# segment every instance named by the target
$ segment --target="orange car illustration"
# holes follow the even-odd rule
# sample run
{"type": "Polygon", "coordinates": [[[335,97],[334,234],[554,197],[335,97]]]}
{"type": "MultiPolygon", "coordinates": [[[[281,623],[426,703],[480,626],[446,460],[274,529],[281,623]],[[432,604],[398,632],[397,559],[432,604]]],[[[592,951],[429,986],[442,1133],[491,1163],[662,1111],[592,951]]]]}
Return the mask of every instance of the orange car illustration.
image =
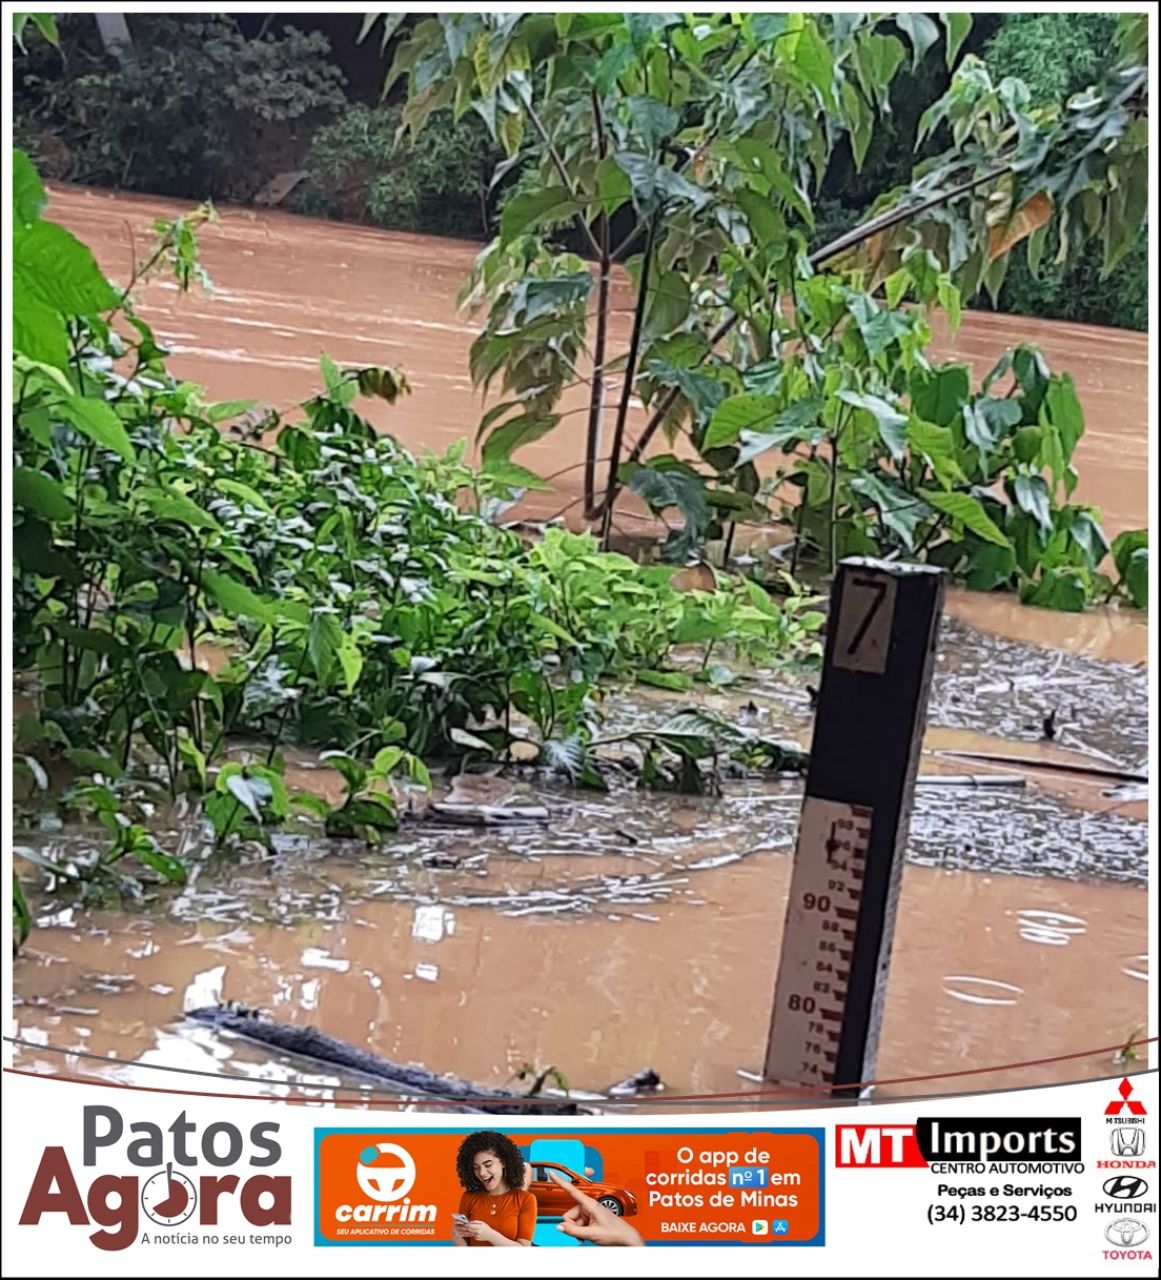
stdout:
{"type": "Polygon", "coordinates": [[[632,1216],[638,1213],[638,1205],[635,1196],[623,1187],[585,1177],[558,1163],[540,1161],[532,1163],[533,1176],[529,1189],[536,1199],[539,1215],[545,1217],[559,1217],[575,1206],[575,1202],[565,1189],[553,1182],[548,1172],[576,1186],[580,1191],[618,1216],[632,1216]]]}

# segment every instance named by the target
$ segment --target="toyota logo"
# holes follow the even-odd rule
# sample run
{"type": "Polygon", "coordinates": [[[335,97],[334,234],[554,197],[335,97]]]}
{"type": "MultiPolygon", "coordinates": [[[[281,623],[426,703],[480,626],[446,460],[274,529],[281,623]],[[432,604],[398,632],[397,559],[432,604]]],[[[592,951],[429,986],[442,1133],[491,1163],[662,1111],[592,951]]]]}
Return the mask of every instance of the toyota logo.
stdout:
{"type": "Polygon", "coordinates": [[[1147,1228],[1137,1220],[1126,1218],[1110,1223],[1106,1228],[1104,1233],[1107,1240],[1114,1245],[1124,1248],[1131,1248],[1142,1244],[1148,1237],[1149,1233],[1147,1228]]]}
{"type": "Polygon", "coordinates": [[[1108,1179],[1103,1185],[1103,1192],[1109,1197],[1115,1199],[1132,1200],[1143,1199],[1147,1190],[1147,1183],[1143,1178],[1122,1175],[1108,1179]]]}

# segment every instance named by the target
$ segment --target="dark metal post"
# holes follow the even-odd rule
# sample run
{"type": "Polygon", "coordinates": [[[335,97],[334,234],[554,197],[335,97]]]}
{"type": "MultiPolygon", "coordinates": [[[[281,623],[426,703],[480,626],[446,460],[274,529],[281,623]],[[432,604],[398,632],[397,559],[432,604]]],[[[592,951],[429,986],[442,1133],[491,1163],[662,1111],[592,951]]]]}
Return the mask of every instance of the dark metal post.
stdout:
{"type": "Polygon", "coordinates": [[[784,1085],[845,1086],[836,1095],[858,1094],[850,1086],[873,1079],[898,896],[945,587],[946,572],[934,567],[852,558],[841,561],[832,590],[824,663],[783,936],[765,1070],[767,1080],[784,1085]]]}

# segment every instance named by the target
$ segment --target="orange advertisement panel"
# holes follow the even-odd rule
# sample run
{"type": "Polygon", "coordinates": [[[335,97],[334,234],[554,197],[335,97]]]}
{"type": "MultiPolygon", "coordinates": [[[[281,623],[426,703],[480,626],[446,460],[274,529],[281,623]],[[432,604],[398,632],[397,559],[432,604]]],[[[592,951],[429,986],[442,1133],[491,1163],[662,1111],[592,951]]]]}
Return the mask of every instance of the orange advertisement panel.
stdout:
{"type": "Polygon", "coordinates": [[[548,1130],[482,1125],[402,1130],[320,1129],[315,1131],[316,1192],[315,1243],[322,1246],[527,1244],[533,1246],[709,1244],[823,1245],[826,1238],[822,1129],[673,1128],[548,1130]]]}

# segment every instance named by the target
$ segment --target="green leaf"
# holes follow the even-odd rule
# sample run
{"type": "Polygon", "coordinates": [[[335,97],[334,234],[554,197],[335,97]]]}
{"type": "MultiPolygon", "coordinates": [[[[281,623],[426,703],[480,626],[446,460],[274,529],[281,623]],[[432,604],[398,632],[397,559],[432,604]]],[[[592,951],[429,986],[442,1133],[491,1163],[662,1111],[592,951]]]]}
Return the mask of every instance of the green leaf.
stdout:
{"type": "Polygon", "coordinates": [[[545,221],[559,221],[570,216],[576,210],[567,190],[562,186],[557,185],[514,196],[505,204],[500,221],[500,243],[503,247],[513,239],[545,221]]]}
{"type": "Polygon", "coordinates": [[[636,673],[636,679],[641,683],[655,687],[678,692],[687,691],[694,687],[694,679],[688,674],[683,672],[667,671],[652,669],[638,669],[636,673]]]}
{"type": "Polygon", "coordinates": [[[343,634],[337,649],[338,660],[344,676],[344,693],[348,698],[353,693],[364,667],[364,658],[353,635],[343,634]]]}
{"type": "Polygon", "coordinates": [[[15,223],[26,228],[39,218],[47,200],[43,185],[33,164],[25,152],[18,149],[13,149],[13,212],[15,223]]]}
{"type": "Polygon", "coordinates": [[[947,312],[949,325],[952,333],[956,333],[960,327],[962,311],[962,298],[960,289],[946,276],[941,276],[937,286],[937,299],[939,304],[947,312]]]}
{"type": "Polygon", "coordinates": [[[850,482],[850,489],[874,504],[884,527],[894,532],[910,552],[915,548],[915,532],[919,524],[931,516],[931,507],[919,498],[903,489],[897,482],[869,473],[855,476],[850,482]]]}
{"type": "Polygon", "coordinates": [[[939,260],[932,251],[916,244],[908,248],[903,255],[902,262],[914,283],[915,289],[915,297],[922,302],[929,302],[936,297],[939,284],[945,277],[941,276],[939,260]]]}
{"type": "Polygon", "coordinates": [[[903,268],[899,268],[888,276],[884,283],[885,293],[888,307],[892,309],[896,308],[912,282],[910,274],[903,268]]]}
{"type": "Polygon", "coordinates": [[[1122,533],[1113,541],[1111,552],[1121,583],[1133,604],[1142,609],[1148,608],[1148,532],[1144,530],[1130,530],[1122,533]]]}
{"type": "Polygon", "coordinates": [[[1126,574],[1131,557],[1138,550],[1148,547],[1148,533],[1146,529],[1123,531],[1113,542],[1111,552],[1118,574],[1123,578],[1126,574]]]}
{"type": "Polygon", "coordinates": [[[12,908],[13,930],[16,936],[14,942],[14,951],[19,949],[26,941],[30,933],[32,925],[32,916],[27,904],[21,883],[14,869],[12,875],[12,908]]]}
{"type": "Polygon", "coordinates": [[[362,788],[366,780],[367,770],[363,765],[345,752],[334,750],[321,752],[319,760],[337,771],[343,777],[350,795],[354,794],[362,788]]]}
{"type": "Polygon", "coordinates": [[[240,481],[226,477],[220,477],[214,480],[219,490],[242,500],[255,508],[268,514],[273,514],[273,509],[262,495],[250,486],[240,481]]]}
{"type": "Polygon", "coordinates": [[[946,64],[949,70],[952,68],[959,50],[971,29],[973,20],[971,13],[961,12],[941,14],[946,30],[946,64]]]}
{"type": "Polygon", "coordinates": [[[14,352],[46,367],[67,368],[69,363],[69,348],[68,333],[64,318],[54,309],[32,294],[24,281],[14,272],[12,302],[12,342],[14,352]]]}
{"type": "Polygon", "coordinates": [[[1070,612],[1082,612],[1089,601],[1090,590],[1086,577],[1080,570],[1067,566],[1057,566],[1043,573],[1035,589],[1027,598],[1027,602],[1035,606],[1070,612]]]}
{"type": "Polygon", "coordinates": [[[507,421],[492,431],[483,447],[481,458],[485,470],[497,462],[507,462],[514,451],[539,439],[553,429],[559,420],[559,415],[535,411],[507,421]]]}
{"type": "Polygon", "coordinates": [[[1002,547],[1010,547],[1010,542],[1003,532],[990,519],[980,501],[968,494],[960,492],[943,493],[936,491],[922,490],[922,495],[932,507],[955,520],[984,540],[1002,547]]]}
{"type": "Polygon", "coordinates": [[[912,46],[912,69],[915,69],[926,52],[939,37],[939,32],[934,22],[924,14],[916,12],[903,12],[892,15],[895,23],[907,36],[912,46]]]}
{"type": "Polygon", "coordinates": [[[1135,606],[1142,609],[1148,609],[1149,578],[1148,565],[1148,549],[1143,546],[1133,551],[1129,558],[1123,578],[1123,584],[1128,593],[1130,599],[1135,606]]]}
{"type": "Polygon", "coordinates": [[[358,393],[356,380],[343,372],[324,351],[320,356],[320,365],[328,397],[338,404],[345,406],[353,402],[358,393]]]}
{"type": "Polygon", "coordinates": [[[63,622],[58,622],[55,627],[58,636],[78,648],[118,658],[124,654],[123,645],[108,631],[76,626],[63,622]]]}
{"type": "Polygon", "coordinates": [[[912,415],[908,420],[906,434],[911,449],[924,455],[941,485],[946,489],[950,489],[954,483],[965,479],[956,459],[955,441],[950,429],[927,422],[912,415]]]}
{"type": "Polygon", "coordinates": [[[811,18],[803,27],[794,46],[794,64],[812,86],[819,90],[825,102],[833,103],[834,60],[829,46],[818,32],[815,22],[811,18]]]}
{"type": "Polygon", "coordinates": [[[629,487],[643,499],[654,513],[659,513],[671,506],[676,506],[684,517],[683,530],[672,532],[664,545],[664,555],[672,562],[684,562],[698,545],[709,519],[709,508],[704,477],[680,465],[661,466],[655,461],[651,466],[637,466],[631,473],[629,487]]]}
{"type": "Polygon", "coordinates": [[[632,198],[632,185],[627,174],[612,156],[606,156],[600,163],[597,170],[597,190],[603,211],[611,215],[632,198]]]}
{"type": "Polygon", "coordinates": [[[73,748],[66,751],[65,756],[78,770],[87,775],[100,774],[115,780],[122,776],[123,770],[120,763],[104,752],[83,748],[73,748]]]}
{"type": "Polygon", "coordinates": [[[1020,428],[1016,433],[1013,439],[1013,449],[1017,462],[1025,464],[1030,464],[1039,456],[1042,444],[1043,432],[1042,427],[1029,425],[1020,428]]]}
{"type": "Polygon", "coordinates": [[[150,836],[145,840],[134,846],[134,856],[144,865],[157,872],[168,882],[176,884],[186,884],[187,874],[185,865],[177,858],[167,853],[158,846],[150,836]]]}
{"type": "Polygon", "coordinates": [[[846,307],[855,318],[870,357],[874,360],[901,336],[911,331],[912,321],[908,314],[901,312],[879,307],[868,293],[849,293],[846,307]]]}
{"type": "Polygon", "coordinates": [[[551,491],[553,486],[532,471],[510,460],[501,458],[492,458],[485,461],[482,469],[484,474],[499,483],[524,490],[551,491]]]}
{"type": "Polygon", "coordinates": [[[649,296],[642,332],[645,341],[649,341],[667,336],[684,323],[689,313],[691,302],[689,285],[684,276],[676,271],[668,271],[649,284],[649,296]]]}
{"type": "Polygon", "coordinates": [[[725,399],[715,411],[705,434],[702,444],[703,451],[735,443],[743,431],[759,432],[765,427],[774,425],[779,413],[778,402],[773,396],[745,393],[725,399]]]}
{"type": "Polygon", "coordinates": [[[75,514],[75,508],[71,500],[57,482],[41,472],[25,467],[17,467],[12,474],[12,495],[16,505],[33,511],[47,520],[56,522],[71,521],[75,514]]]}
{"type": "Polygon", "coordinates": [[[988,592],[1009,584],[1016,570],[1016,557],[1011,547],[1002,547],[992,543],[978,541],[973,538],[968,545],[969,557],[964,579],[965,585],[971,590],[988,592]]]}
{"type": "Polygon", "coordinates": [[[132,464],[135,460],[135,451],[123,424],[111,406],[103,400],[88,397],[72,396],[56,406],[57,411],[79,431],[99,446],[119,455],[125,462],[132,464]]]}
{"type": "Polygon", "coordinates": [[[450,741],[464,748],[481,751],[491,755],[493,750],[490,744],[482,739],[461,728],[454,727],[448,732],[450,741]]]}
{"type": "Polygon", "coordinates": [[[963,404],[963,417],[965,436],[985,454],[994,450],[999,444],[1022,419],[1021,407],[1011,399],[1003,398],[981,397],[972,404],[963,404]]]}
{"type": "Polygon", "coordinates": [[[312,617],[307,633],[307,652],[316,675],[320,683],[324,688],[329,685],[331,675],[335,667],[339,647],[343,639],[342,625],[334,613],[317,613],[312,617]]]}
{"type": "Polygon", "coordinates": [[[231,618],[245,616],[261,622],[272,623],[276,620],[276,611],[272,606],[255,595],[250,589],[233,577],[215,570],[206,569],[202,574],[202,585],[231,618]]]}
{"type": "Polygon", "coordinates": [[[643,95],[632,95],[625,102],[628,118],[634,132],[641,141],[645,154],[656,155],[661,150],[662,144],[668,141],[677,131],[681,123],[680,113],[669,105],[655,98],[643,95]]]}
{"type": "Polygon", "coordinates": [[[872,138],[874,118],[873,114],[853,82],[847,78],[841,85],[840,96],[850,135],[852,153],[855,163],[856,172],[861,172],[865,157],[872,138]]]}
{"type": "Polygon", "coordinates": [[[749,429],[743,431],[741,435],[742,447],[737,460],[737,466],[743,466],[771,448],[781,447],[793,441],[807,440],[811,443],[818,443],[826,432],[820,421],[826,403],[816,397],[797,402],[777,415],[771,430],[763,432],[749,429]]]}
{"type": "Polygon", "coordinates": [[[614,41],[597,61],[595,67],[589,72],[594,86],[601,97],[607,97],[612,91],[619,78],[634,63],[634,51],[631,45],[626,42],[614,41]]]}
{"type": "Polygon", "coordinates": [[[921,418],[941,426],[951,426],[970,394],[970,367],[963,364],[948,364],[930,370],[916,369],[911,377],[909,389],[914,412],[921,418]]]}
{"type": "Polygon", "coordinates": [[[763,248],[784,248],[786,243],[786,225],[779,208],[768,198],[751,189],[747,188],[738,192],[737,198],[740,207],[745,215],[756,244],[763,248]]]}
{"type": "Polygon", "coordinates": [[[1050,384],[1051,373],[1043,354],[1038,348],[1028,345],[1021,345],[1012,352],[1011,365],[1021,390],[1020,398],[1026,407],[1025,418],[1036,418],[1050,384]]]}
{"type": "Polygon", "coordinates": [[[116,307],[119,296],[102,274],[90,250],[68,231],[55,223],[38,219],[26,228],[16,227],[13,239],[13,282],[44,305],[65,316],[89,316],[116,307]]]}
{"type": "Polygon", "coordinates": [[[143,493],[143,500],[149,509],[158,520],[182,523],[193,529],[220,530],[221,526],[215,518],[205,511],[187,496],[172,488],[160,489],[150,488],[143,493]]]}
{"type": "Polygon", "coordinates": [[[1068,373],[1051,378],[1044,398],[1043,407],[1049,419],[1059,432],[1064,450],[1064,462],[1070,461],[1076,446],[1085,428],[1083,411],[1078,398],[1072,376],[1068,373]]]}
{"type": "Polygon", "coordinates": [[[628,176],[635,201],[644,208],[652,207],[657,202],[665,203],[672,200],[680,200],[701,209],[711,198],[708,192],[684,179],[667,166],[656,163],[652,158],[633,152],[617,151],[614,157],[617,163],[628,176]]]}
{"type": "Polygon", "coordinates": [[[908,421],[907,415],[877,396],[843,389],[838,392],[838,398],[849,405],[868,412],[874,420],[880,436],[896,461],[900,461],[905,456],[907,441],[906,425],[908,421]]]}
{"type": "Polygon", "coordinates": [[[13,13],[13,31],[14,37],[23,51],[25,47],[22,39],[24,28],[28,22],[32,22],[43,38],[55,47],[59,48],[60,42],[58,29],[54,14],[49,13],[13,13]]]}
{"type": "Polygon", "coordinates": [[[256,785],[257,781],[245,778],[239,773],[234,773],[227,778],[226,785],[228,791],[251,815],[258,822],[262,821],[261,805],[267,797],[266,792],[256,785]]]}
{"type": "Polygon", "coordinates": [[[1040,474],[1020,474],[1015,477],[1014,492],[1018,506],[1036,519],[1043,530],[1050,535],[1053,531],[1052,506],[1047,484],[1040,474]]]}
{"type": "Polygon", "coordinates": [[[218,423],[244,414],[256,407],[257,401],[250,399],[239,399],[235,400],[217,403],[206,406],[206,416],[210,422],[218,423]]]}

